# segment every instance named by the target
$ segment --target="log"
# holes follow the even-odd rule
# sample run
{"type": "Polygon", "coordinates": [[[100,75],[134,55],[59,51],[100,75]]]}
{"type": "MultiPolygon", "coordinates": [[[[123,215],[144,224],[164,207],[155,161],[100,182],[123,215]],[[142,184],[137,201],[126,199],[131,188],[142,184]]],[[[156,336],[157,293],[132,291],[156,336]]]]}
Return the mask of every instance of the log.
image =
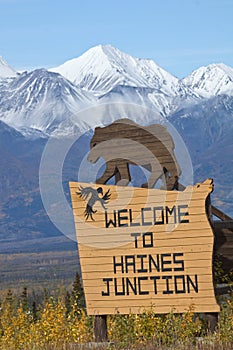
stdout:
{"type": "Polygon", "coordinates": [[[205,315],[206,321],[207,319],[207,324],[208,328],[211,333],[214,333],[217,325],[218,319],[218,315],[220,314],[216,313],[206,313],[205,315]]]}
{"type": "Polygon", "coordinates": [[[222,269],[225,274],[229,274],[229,277],[233,271],[233,222],[232,220],[230,221],[214,221],[213,224],[213,229],[215,238],[214,247],[214,259],[216,259],[220,261],[222,265],[221,266],[222,269]]]}
{"type": "Polygon", "coordinates": [[[102,342],[107,342],[107,316],[105,315],[97,315],[99,316],[95,316],[94,323],[94,332],[95,340],[97,343],[102,342]]]}
{"type": "Polygon", "coordinates": [[[229,220],[225,221],[215,221],[213,222],[214,226],[214,229],[217,233],[219,230],[226,229],[231,229],[232,231],[233,227],[233,220],[229,220]]]}
{"type": "Polygon", "coordinates": [[[233,219],[229,216],[214,206],[213,205],[211,206],[212,214],[217,217],[223,221],[233,221],[233,219]]]}

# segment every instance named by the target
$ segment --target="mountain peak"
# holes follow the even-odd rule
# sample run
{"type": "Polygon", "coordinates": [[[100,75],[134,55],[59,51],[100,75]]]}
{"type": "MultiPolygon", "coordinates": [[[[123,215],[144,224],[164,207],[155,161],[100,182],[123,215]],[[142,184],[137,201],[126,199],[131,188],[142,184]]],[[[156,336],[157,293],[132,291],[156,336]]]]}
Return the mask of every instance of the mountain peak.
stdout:
{"type": "Polygon", "coordinates": [[[18,74],[17,73],[14,69],[10,67],[2,57],[1,55],[0,57],[0,78],[5,78],[14,77],[18,74]]]}
{"type": "Polygon", "coordinates": [[[195,92],[204,97],[211,97],[222,94],[228,94],[232,95],[233,87],[233,69],[230,67],[222,63],[215,63],[207,66],[203,66],[194,71],[187,77],[182,80],[185,85],[194,90],[195,92]]]}
{"type": "Polygon", "coordinates": [[[212,63],[205,67],[204,68],[211,70],[216,69],[224,71],[227,74],[233,74],[233,69],[225,64],[223,63],[212,63]]]}
{"type": "Polygon", "coordinates": [[[76,114],[80,110],[93,102],[94,98],[90,93],[83,91],[60,75],[42,68],[29,72],[24,72],[14,79],[8,81],[3,88],[4,97],[0,102],[0,109],[2,114],[1,119],[4,122],[25,134],[27,133],[29,129],[33,129],[37,132],[50,133],[59,126],[62,122],[76,114]]]}
{"type": "MultiPolygon", "coordinates": [[[[221,63],[215,64],[200,68],[183,80],[178,79],[163,69],[152,60],[137,58],[125,53],[111,45],[99,45],[91,48],[79,57],[66,62],[59,67],[48,70],[42,68],[19,74],[13,79],[0,79],[0,92],[2,97],[0,102],[1,120],[21,131],[25,134],[32,129],[44,134],[55,135],[57,128],[62,135],[77,132],[73,125],[81,130],[86,130],[96,125],[103,125],[119,117],[119,113],[124,113],[116,110],[111,117],[104,114],[104,119],[93,116],[89,118],[77,116],[78,111],[97,104],[133,104],[143,106],[154,111],[156,115],[163,118],[176,111],[192,104],[196,105],[200,99],[212,97],[223,94],[233,96],[233,69],[221,63]]],[[[9,67],[1,58],[0,67],[9,67]]]]}
{"type": "Polygon", "coordinates": [[[174,89],[174,85],[176,85],[178,80],[159,66],[152,60],[135,58],[110,45],[98,45],[88,50],[84,54],[77,58],[70,60],[59,66],[50,70],[51,71],[59,73],[80,87],[93,92],[98,95],[106,93],[118,86],[126,86],[144,88],[161,89],[161,85],[163,85],[164,92],[170,94],[174,89]]]}
{"type": "Polygon", "coordinates": [[[107,55],[108,53],[121,52],[119,49],[115,47],[110,44],[108,44],[102,45],[104,44],[100,44],[93,47],[92,47],[86,51],[83,55],[96,53],[100,55],[102,54],[106,54],[107,55]]]}

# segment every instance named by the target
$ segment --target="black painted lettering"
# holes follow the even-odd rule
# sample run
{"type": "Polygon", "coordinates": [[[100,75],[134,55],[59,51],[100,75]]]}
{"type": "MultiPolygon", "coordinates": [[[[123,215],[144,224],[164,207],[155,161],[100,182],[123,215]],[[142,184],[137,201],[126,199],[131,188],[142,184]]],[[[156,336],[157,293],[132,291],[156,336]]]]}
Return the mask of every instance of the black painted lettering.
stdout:
{"type": "Polygon", "coordinates": [[[120,227],[124,226],[127,227],[128,225],[127,221],[126,223],[122,222],[125,221],[129,220],[128,219],[128,216],[123,216],[120,214],[128,213],[128,210],[126,209],[120,209],[122,210],[118,210],[118,226],[120,227]]]}
{"type": "Polygon", "coordinates": [[[131,281],[127,276],[126,279],[126,295],[129,295],[130,294],[130,290],[129,289],[131,289],[131,290],[135,296],[136,294],[137,296],[137,280],[135,276],[133,279],[133,284],[131,281]]]}
{"type": "Polygon", "coordinates": [[[161,279],[160,278],[160,276],[152,276],[151,275],[150,280],[153,280],[154,284],[154,294],[157,294],[158,290],[157,292],[157,280],[161,279]]]}
{"type": "Polygon", "coordinates": [[[172,263],[171,258],[171,254],[161,254],[161,271],[164,272],[168,272],[172,271],[172,267],[171,266],[169,267],[164,267],[167,265],[171,265],[171,261],[172,263]],[[170,258],[170,259],[165,260],[167,259],[165,258],[170,258]]]}
{"type": "Polygon", "coordinates": [[[166,280],[166,290],[163,291],[163,294],[173,294],[173,291],[171,290],[170,289],[169,279],[170,281],[172,278],[172,276],[162,276],[162,279],[166,280]]]}
{"type": "Polygon", "coordinates": [[[138,278],[138,294],[141,295],[148,295],[149,293],[149,291],[147,290],[142,290],[141,282],[143,281],[147,281],[148,279],[149,278],[145,276],[141,277],[143,276],[139,277],[138,278]]]}
{"type": "Polygon", "coordinates": [[[198,280],[197,275],[194,276],[195,280],[195,283],[189,275],[186,276],[187,286],[187,290],[189,294],[190,292],[190,286],[191,286],[193,290],[197,293],[198,293],[198,280]]]}
{"type": "Polygon", "coordinates": [[[134,237],[135,247],[136,248],[138,248],[138,242],[137,238],[141,236],[141,234],[139,233],[131,233],[131,236],[134,237]]]}
{"type": "Polygon", "coordinates": [[[152,272],[155,267],[155,270],[158,272],[160,272],[160,262],[159,255],[156,255],[156,262],[153,256],[149,254],[148,257],[149,272],[152,272]]]}
{"type": "Polygon", "coordinates": [[[125,257],[125,272],[128,273],[129,271],[128,267],[129,268],[130,267],[134,268],[132,269],[134,273],[136,272],[136,268],[135,257],[134,255],[128,255],[126,256],[125,257]]]}
{"type": "Polygon", "coordinates": [[[129,209],[129,215],[130,225],[131,227],[136,226],[140,226],[140,223],[138,222],[133,222],[132,213],[132,209],[129,209]]]}
{"type": "Polygon", "coordinates": [[[186,293],[185,276],[183,275],[177,275],[179,276],[174,276],[174,280],[175,292],[177,294],[182,294],[186,293]],[[181,287],[180,285],[181,283],[181,287]]]}
{"type": "Polygon", "coordinates": [[[124,278],[121,278],[122,283],[121,284],[121,290],[119,290],[120,286],[118,285],[117,278],[114,278],[114,279],[115,295],[118,296],[126,295],[125,294],[125,285],[124,278]]]}
{"type": "Polygon", "coordinates": [[[144,266],[144,259],[147,258],[147,255],[143,254],[141,255],[137,255],[137,258],[140,259],[140,269],[137,270],[138,273],[147,273],[148,269],[145,269],[144,266]]]}
{"type": "Polygon", "coordinates": [[[173,214],[173,222],[171,222],[175,224],[176,222],[176,206],[173,206],[170,210],[170,208],[166,206],[165,208],[166,216],[166,224],[170,223],[169,220],[169,218],[171,218],[173,214]]]}
{"type": "Polygon", "coordinates": [[[108,219],[108,213],[109,212],[105,211],[105,227],[107,228],[111,226],[111,224],[114,228],[115,227],[117,226],[116,217],[116,212],[114,209],[113,214],[113,220],[112,218],[108,219]]]}
{"type": "Polygon", "coordinates": [[[144,212],[149,211],[151,211],[151,208],[149,207],[145,207],[147,208],[141,208],[141,214],[142,222],[142,226],[152,225],[152,222],[150,221],[145,221],[144,212]]]}
{"type": "Polygon", "coordinates": [[[113,265],[115,275],[117,272],[117,267],[120,267],[121,268],[121,272],[124,273],[124,263],[123,256],[120,256],[120,262],[118,262],[116,261],[117,257],[113,256],[113,265]]]}
{"type": "Polygon", "coordinates": [[[110,294],[110,281],[111,283],[113,279],[111,278],[103,278],[103,282],[106,283],[106,289],[105,293],[103,290],[102,292],[102,296],[109,296],[110,294]]]}
{"type": "Polygon", "coordinates": [[[154,225],[163,225],[164,223],[164,212],[163,207],[155,207],[153,208],[154,214],[154,225]]]}
{"type": "Polygon", "coordinates": [[[178,217],[179,223],[189,223],[189,219],[185,218],[187,219],[183,219],[181,218],[189,216],[189,212],[187,210],[185,211],[181,211],[184,209],[188,209],[188,205],[178,205],[178,217]]]}
{"type": "Polygon", "coordinates": [[[174,271],[184,271],[184,260],[182,259],[178,259],[178,257],[183,257],[183,253],[174,253],[173,256],[173,262],[176,266],[174,267],[174,271]],[[180,265],[179,267],[176,265],[180,265]]]}
{"type": "Polygon", "coordinates": [[[143,248],[148,248],[153,247],[153,233],[151,232],[145,232],[147,233],[143,233],[143,248]]]}

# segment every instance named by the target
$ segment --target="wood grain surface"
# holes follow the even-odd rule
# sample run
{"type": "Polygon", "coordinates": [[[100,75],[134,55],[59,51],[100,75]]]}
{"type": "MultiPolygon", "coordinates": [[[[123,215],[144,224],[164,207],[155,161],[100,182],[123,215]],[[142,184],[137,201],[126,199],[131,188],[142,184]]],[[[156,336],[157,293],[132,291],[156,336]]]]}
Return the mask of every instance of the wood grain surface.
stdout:
{"type": "Polygon", "coordinates": [[[212,276],[212,262],[214,238],[211,226],[208,220],[206,212],[206,200],[213,189],[212,179],[208,179],[204,182],[188,187],[183,192],[152,189],[70,182],[70,189],[76,229],[83,282],[88,314],[93,315],[140,313],[151,308],[157,313],[178,312],[185,312],[192,306],[196,312],[219,312],[219,307],[215,298],[212,276]]]}

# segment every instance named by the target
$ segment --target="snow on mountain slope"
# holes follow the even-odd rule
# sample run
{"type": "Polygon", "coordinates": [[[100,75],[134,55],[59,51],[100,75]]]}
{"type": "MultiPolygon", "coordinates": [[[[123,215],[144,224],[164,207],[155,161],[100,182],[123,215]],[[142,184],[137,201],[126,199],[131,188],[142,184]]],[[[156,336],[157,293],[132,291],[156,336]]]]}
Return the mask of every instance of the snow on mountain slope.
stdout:
{"type": "MultiPolygon", "coordinates": [[[[48,71],[44,69],[38,69],[28,73],[16,74],[15,77],[0,79],[0,119],[25,135],[37,137],[48,135],[63,136],[88,130],[95,127],[104,125],[122,117],[127,117],[126,112],[130,110],[126,105],[136,104],[152,110],[157,119],[165,118],[179,110],[193,106],[197,108],[200,103],[207,98],[224,94],[233,95],[233,69],[222,64],[216,64],[201,68],[182,80],[178,79],[160,67],[152,60],[135,58],[109,45],[100,45],[90,49],[81,56],[48,71]],[[115,104],[110,116],[107,106],[98,117],[95,112],[83,114],[79,111],[101,104],[115,104]]],[[[143,118],[137,118],[132,114],[129,115],[133,120],[143,122],[143,118]]],[[[146,116],[147,123],[154,123],[153,116],[150,121],[146,116]]]]}
{"type": "Polygon", "coordinates": [[[23,133],[27,133],[27,129],[32,129],[39,132],[46,133],[50,133],[59,126],[61,122],[77,113],[81,109],[94,102],[94,97],[87,92],[82,91],[60,75],[56,73],[49,72],[44,69],[38,69],[28,73],[23,73],[18,77],[4,84],[0,88],[0,102],[1,120],[23,133]]]}
{"type": "Polygon", "coordinates": [[[169,96],[163,94],[155,93],[153,88],[138,87],[122,86],[118,86],[113,89],[107,93],[98,98],[99,103],[109,103],[107,104],[115,103],[130,104],[134,103],[145,108],[149,108],[159,115],[160,117],[164,117],[171,111],[170,104],[173,98],[169,96]]]}
{"type": "Polygon", "coordinates": [[[137,103],[148,108],[152,108],[163,117],[172,112],[182,103],[183,104],[188,101],[194,103],[199,96],[190,89],[185,86],[182,81],[172,75],[157,65],[153,60],[141,59],[135,58],[109,45],[100,45],[90,49],[81,56],[75,59],[69,61],[58,67],[50,70],[59,73],[71,81],[79,87],[94,94],[98,98],[100,103],[137,103]]]}
{"type": "Polygon", "coordinates": [[[212,64],[205,67],[201,67],[193,72],[188,76],[181,81],[188,87],[201,96],[207,98],[212,97],[218,95],[225,94],[233,96],[233,69],[221,63],[219,64],[212,64]]]}
{"type": "Polygon", "coordinates": [[[174,96],[177,94],[177,90],[180,89],[179,80],[156,64],[153,60],[141,59],[135,58],[109,45],[100,45],[90,49],[81,56],[66,62],[60,66],[51,69],[51,71],[59,73],[80,87],[84,89],[92,91],[98,95],[104,94],[118,86],[145,87],[159,90],[161,93],[174,96]]]}
{"type": "Polygon", "coordinates": [[[17,75],[17,72],[6,63],[0,55],[0,79],[2,79],[3,77],[3,79],[7,78],[14,77],[17,75]]]}
{"type": "Polygon", "coordinates": [[[70,135],[76,135],[80,134],[80,130],[83,133],[87,132],[91,132],[96,127],[102,127],[108,125],[112,123],[118,119],[129,119],[141,125],[149,125],[155,123],[163,123],[167,120],[163,116],[154,109],[149,109],[146,105],[134,103],[128,103],[123,100],[109,103],[104,100],[103,103],[96,105],[91,106],[88,108],[82,111],[73,117],[64,121],[52,134],[52,136],[60,137],[70,135]]]}

